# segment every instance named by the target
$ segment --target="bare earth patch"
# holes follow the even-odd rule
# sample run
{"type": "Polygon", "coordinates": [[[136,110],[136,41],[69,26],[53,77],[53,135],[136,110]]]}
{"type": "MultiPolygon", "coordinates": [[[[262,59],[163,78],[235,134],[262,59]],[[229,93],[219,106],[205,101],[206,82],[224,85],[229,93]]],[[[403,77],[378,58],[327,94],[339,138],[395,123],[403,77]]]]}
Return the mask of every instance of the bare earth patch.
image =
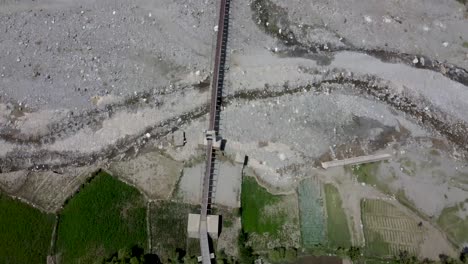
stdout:
{"type": "Polygon", "coordinates": [[[152,199],[164,199],[169,198],[180,174],[182,167],[181,163],[166,157],[157,152],[150,152],[141,155],[132,160],[112,163],[109,167],[109,171],[114,175],[123,179],[134,185],[145,193],[152,199]]]}

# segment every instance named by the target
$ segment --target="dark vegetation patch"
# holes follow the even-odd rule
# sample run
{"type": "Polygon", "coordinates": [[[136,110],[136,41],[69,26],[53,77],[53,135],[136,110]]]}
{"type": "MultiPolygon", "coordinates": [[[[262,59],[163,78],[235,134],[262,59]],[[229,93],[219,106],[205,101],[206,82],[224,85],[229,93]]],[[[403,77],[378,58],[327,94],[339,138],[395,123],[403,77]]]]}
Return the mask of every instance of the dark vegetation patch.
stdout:
{"type": "Polygon", "coordinates": [[[61,263],[92,263],[97,259],[107,256],[123,248],[130,248],[134,246],[146,248],[147,239],[146,224],[146,208],[143,196],[134,188],[101,171],[73,197],[69,200],[59,217],[57,248],[57,252],[61,257],[61,263]]]}
{"type": "Polygon", "coordinates": [[[27,263],[46,263],[55,217],[51,214],[46,214],[28,205],[10,197],[0,192],[0,263],[18,264],[27,263]]]}
{"type": "Polygon", "coordinates": [[[279,196],[274,195],[270,193],[264,188],[257,183],[254,177],[244,177],[242,183],[241,203],[242,213],[242,225],[245,232],[249,233],[254,232],[260,234],[265,233],[276,234],[281,230],[285,217],[279,212],[277,216],[265,215],[263,211],[265,207],[279,203],[283,199],[279,196]]]}
{"type": "Polygon", "coordinates": [[[151,237],[153,252],[158,255],[163,263],[167,263],[171,260],[180,259],[187,257],[197,256],[200,254],[199,243],[198,239],[188,238],[187,229],[188,217],[189,213],[199,213],[200,209],[198,205],[194,205],[169,201],[158,201],[150,204],[151,237]]]}

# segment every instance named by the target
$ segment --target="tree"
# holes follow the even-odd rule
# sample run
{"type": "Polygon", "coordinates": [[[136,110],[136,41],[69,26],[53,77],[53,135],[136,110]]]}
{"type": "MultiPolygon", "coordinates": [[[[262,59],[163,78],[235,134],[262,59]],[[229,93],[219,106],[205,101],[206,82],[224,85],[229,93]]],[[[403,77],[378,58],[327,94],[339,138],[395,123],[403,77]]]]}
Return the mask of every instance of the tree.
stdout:
{"type": "Polygon", "coordinates": [[[460,261],[464,263],[468,263],[468,247],[464,247],[461,252],[460,255],[460,261]]]}
{"type": "Polygon", "coordinates": [[[119,250],[115,253],[106,258],[104,258],[96,262],[96,264],[156,264],[160,263],[159,259],[157,255],[151,254],[144,254],[144,250],[141,248],[136,246],[131,248],[123,248],[119,250]]]}
{"type": "Polygon", "coordinates": [[[170,254],[169,259],[168,258],[169,263],[181,264],[184,263],[184,258],[186,255],[186,254],[185,250],[178,248],[175,251],[170,254]]]}
{"type": "Polygon", "coordinates": [[[442,264],[456,264],[457,262],[457,260],[451,257],[444,254],[440,254],[439,257],[440,260],[442,264]]]}
{"type": "Polygon", "coordinates": [[[216,259],[216,263],[219,264],[236,264],[237,262],[235,258],[226,254],[224,250],[220,250],[222,251],[218,252],[216,259]]]}
{"type": "Polygon", "coordinates": [[[246,244],[248,240],[248,234],[241,230],[238,239],[239,255],[239,259],[241,263],[246,264],[250,264],[254,263],[256,258],[251,247],[246,245],[246,244]]]}
{"type": "Polygon", "coordinates": [[[358,260],[361,256],[361,249],[362,248],[358,247],[351,246],[348,250],[347,252],[347,256],[353,261],[358,260]]]}
{"type": "Polygon", "coordinates": [[[142,263],[138,258],[134,257],[131,258],[129,263],[132,264],[138,264],[142,263]]]}
{"type": "Polygon", "coordinates": [[[414,256],[410,255],[407,251],[401,251],[397,259],[397,263],[402,264],[417,264],[419,263],[418,259],[414,256]]]}
{"type": "Polygon", "coordinates": [[[270,250],[268,253],[268,259],[273,262],[281,262],[285,261],[288,262],[294,261],[297,257],[297,249],[293,248],[288,248],[281,247],[270,250]]]}
{"type": "Polygon", "coordinates": [[[297,257],[297,249],[295,248],[287,248],[285,252],[284,260],[285,258],[285,260],[290,262],[295,260],[297,257]]]}
{"type": "Polygon", "coordinates": [[[132,255],[132,252],[130,248],[124,248],[119,250],[117,256],[119,260],[121,260],[130,259],[132,255]]]}

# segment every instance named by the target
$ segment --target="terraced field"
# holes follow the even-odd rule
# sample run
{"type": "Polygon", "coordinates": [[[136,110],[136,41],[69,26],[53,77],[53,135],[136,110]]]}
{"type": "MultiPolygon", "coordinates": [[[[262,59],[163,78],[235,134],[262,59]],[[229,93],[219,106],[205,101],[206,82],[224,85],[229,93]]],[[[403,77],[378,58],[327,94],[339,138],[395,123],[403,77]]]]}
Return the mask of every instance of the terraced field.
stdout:
{"type": "Polygon", "coordinates": [[[309,248],[313,246],[325,242],[325,222],[323,210],[323,201],[321,195],[321,184],[315,179],[310,178],[303,181],[298,188],[300,219],[300,224],[302,240],[302,244],[305,248],[309,248]]]}
{"type": "Polygon", "coordinates": [[[417,222],[399,210],[393,205],[381,200],[361,200],[362,221],[364,226],[364,233],[366,241],[365,253],[370,256],[378,256],[382,257],[395,255],[402,251],[406,251],[412,255],[418,255],[419,251],[419,246],[423,240],[424,227],[419,227],[417,222]]]}

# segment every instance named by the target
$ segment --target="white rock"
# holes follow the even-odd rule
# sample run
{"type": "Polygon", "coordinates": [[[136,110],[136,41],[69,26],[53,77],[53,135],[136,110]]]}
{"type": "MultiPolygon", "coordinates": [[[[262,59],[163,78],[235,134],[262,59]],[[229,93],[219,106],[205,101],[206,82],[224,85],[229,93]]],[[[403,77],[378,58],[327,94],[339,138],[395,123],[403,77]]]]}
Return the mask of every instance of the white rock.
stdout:
{"type": "Polygon", "coordinates": [[[214,31],[217,32],[218,30],[218,25],[214,26],[214,31]]]}
{"type": "Polygon", "coordinates": [[[283,153],[279,153],[278,156],[281,161],[284,161],[286,159],[286,155],[283,153]]]}
{"type": "Polygon", "coordinates": [[[150,133],[146,133],[145,136],[146,138],[150,138],[151,136],[151,134],[150,133]]]}
{"type": "Polygon", "coordinates": [[[426,25],[424,25],[422,29],[427,32],[431,29],[426,25]]]}
{"type": "Polygon", "coordinates": [[[112,14],[115,15],[116,13],[116,11],[113,11],[112,14]]]}
{"type": "Polygon", "coordinates": [[[364,18],[367,23],[371,23],[372,22],[372,18],[370,16],[366,15],[365,14],[364,18]]]}
{"type": "Polygon", "coordinates": [[[435,21],[434,24],[435,25],[441,28],[442,29],[446,29],[445,23],[444,25],[443,23],[439,21],[435,21]]]}
{"type": "Polygon", "coordinates": [[[384,17],[383,20],[383,22],[387,23],[391,23],[392,21],[392,19],[388,17],[384,17]]]}
{"type": "Polygon", "coordinates": [[[279,32],[280,35],[282,33],[282,29],[280,27],[279,32]]]}
{"type": "Polygon", "coordinates": [[[366,186],[366,183],[364,182],[361,183],[362,186],[366,186]]]}
{"type": "Polygon", "coordinates": [[[266,22],[265,25],[268,26],[269,26],[269,22],[266,22]]]}
{"type": "Polygon", "coordinates": [[[417,57],[416,56],[413,60],[413,64],[417,64],[419,61],[417,57]]]}
{"type": "Polygon", "coordinates": [[[195,73],[196,76],[200,76],[201,73],[200,70],[197,70],[195,73]]]}
{"type": "Polygon", "coordinates": [[[275,47],[274,50],[274,52],[278,52],[279,51],[278,47],[275,47]]]}
{"type": "Polygon", "coordinates": [[[444,47],[448,47],[449,43],[448,42],[444,42],[442,44],[444,47]]]}
{"type": "Polygon", "coordinates": [[[152,13],[150,13],[149,12],[148,17],[152,17],[152,13]]]}

